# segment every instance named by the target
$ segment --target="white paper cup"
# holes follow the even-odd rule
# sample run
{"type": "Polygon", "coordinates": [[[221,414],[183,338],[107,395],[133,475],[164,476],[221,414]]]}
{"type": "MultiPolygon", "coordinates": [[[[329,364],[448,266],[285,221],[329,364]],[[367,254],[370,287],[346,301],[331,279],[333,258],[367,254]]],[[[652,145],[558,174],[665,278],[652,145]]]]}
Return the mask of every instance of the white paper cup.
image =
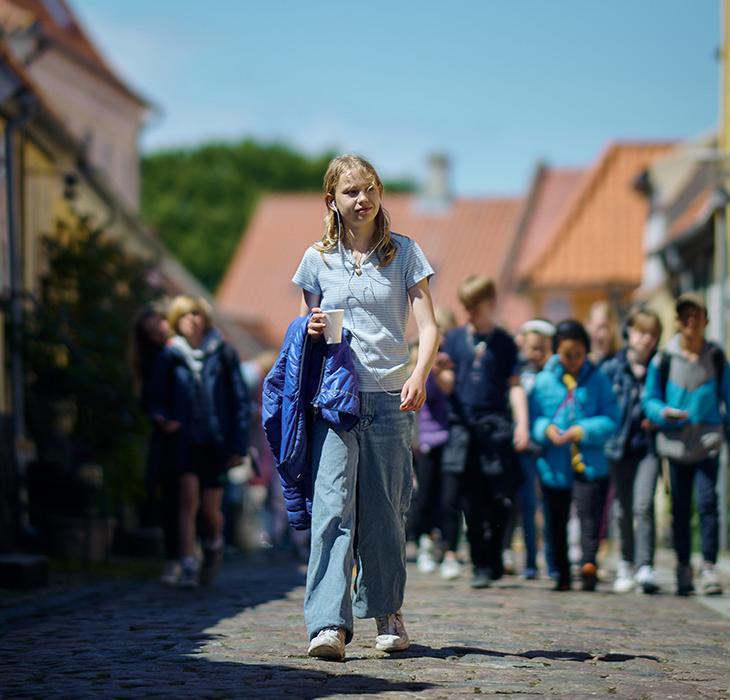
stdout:
{"type": "Polygon", "coordinates": [[[324,337],[327,344],[334,344],[342,342],[342,333],[344,314],[344,309],[324,310],[325,318],[325,322],[324,337]]]}

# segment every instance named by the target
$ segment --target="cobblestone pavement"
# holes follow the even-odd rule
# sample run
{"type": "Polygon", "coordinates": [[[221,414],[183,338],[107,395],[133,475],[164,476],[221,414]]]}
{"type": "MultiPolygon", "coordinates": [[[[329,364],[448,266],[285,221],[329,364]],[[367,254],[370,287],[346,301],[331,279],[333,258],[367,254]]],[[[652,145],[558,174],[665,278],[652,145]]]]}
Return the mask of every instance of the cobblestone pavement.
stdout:
{"type": "Polygon", "coordinates": [[[345,663],[324,662],[306,657],[307,642],[302,619],[303,571],[291,562],[261,556],[227,561],[220,578],[209,590],[164,590],[154,581],[114,583],[0,611],[0,698],[129,698],[152,697],[189,698],[362,698],[375,695],[392,698],[449,698],[482,695],[645,698],[730,698],[730,620],[693,600],[670,595],[613,595],[608,584],[600,584],[598,593],[552,593],[547,580],[528,582],[510,576],[487,590],[470,590],[466,577],[449,583],[411,568],[404,614],[414,643],[408,651],[390,657],[374,649],[374,621],[358,621],[345,663]]]}

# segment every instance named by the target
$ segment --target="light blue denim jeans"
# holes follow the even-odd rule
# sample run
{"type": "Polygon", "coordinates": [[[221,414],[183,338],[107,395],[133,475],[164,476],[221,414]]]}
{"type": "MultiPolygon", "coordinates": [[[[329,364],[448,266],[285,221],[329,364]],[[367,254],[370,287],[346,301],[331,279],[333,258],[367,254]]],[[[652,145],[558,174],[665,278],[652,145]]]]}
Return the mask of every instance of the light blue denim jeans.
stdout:
{"type": "Polygon", "coordinates": [[[312,433],[312,466],[314,486],[310,553],[304,605],[305,622],[310,639],[327,627],[345,628],[348,643],[353,635],[353,617],[370,618],[399,611],[403,602],[406,579],[405,544],[405,521],[411,497],[412,483],[412,457],[411,446],[415,413],[399,411],[400,398],[383,392],[362,392],[361,397],[361,419],[350,432],[333,430],[320,417],[315,420],[312,433]],[[357,576],[353,588],[352,575],[355,562],[357,566],[357,576]]]}

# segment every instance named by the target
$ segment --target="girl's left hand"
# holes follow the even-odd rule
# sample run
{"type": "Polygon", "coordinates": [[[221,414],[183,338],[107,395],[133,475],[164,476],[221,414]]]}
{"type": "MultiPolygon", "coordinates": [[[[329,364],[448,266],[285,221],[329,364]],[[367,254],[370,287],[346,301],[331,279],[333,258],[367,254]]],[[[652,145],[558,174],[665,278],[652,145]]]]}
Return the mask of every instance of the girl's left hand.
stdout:
{"type": "Polygon", "coordinates": [[[417,411],[422,407],[426,399],[426,395],[425,382],[416,377],[412,376],[405,382],[401,392],[401,398],[400,411],[417,411]]]}

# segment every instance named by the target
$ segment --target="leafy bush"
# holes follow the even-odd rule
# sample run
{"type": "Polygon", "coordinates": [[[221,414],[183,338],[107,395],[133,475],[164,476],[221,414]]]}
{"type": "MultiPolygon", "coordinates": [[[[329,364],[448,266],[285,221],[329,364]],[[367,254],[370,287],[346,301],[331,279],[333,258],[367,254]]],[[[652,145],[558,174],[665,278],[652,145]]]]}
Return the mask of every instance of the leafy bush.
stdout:
{"type": "Polygon", "coordinates": [[[148,282],[150,268],[146,263],[126,253],[119,242],[110,239],[82,217],[69,222],[58,222],[54,234],[44,239],[48,270],[42,279],[40,298],[26,317],[26,352],[28,425],[39,450],[39,461],[73,477],[82,464],[99,464],[103,472],[102,508],[107,512],[114,512],[121,503],[134,502],[142,496],[144,485],[144,460],[147,426],[134,394],[128,353],[130,333],[134,317],[140,307],[157,296],[157,291],[148,282]]]}

